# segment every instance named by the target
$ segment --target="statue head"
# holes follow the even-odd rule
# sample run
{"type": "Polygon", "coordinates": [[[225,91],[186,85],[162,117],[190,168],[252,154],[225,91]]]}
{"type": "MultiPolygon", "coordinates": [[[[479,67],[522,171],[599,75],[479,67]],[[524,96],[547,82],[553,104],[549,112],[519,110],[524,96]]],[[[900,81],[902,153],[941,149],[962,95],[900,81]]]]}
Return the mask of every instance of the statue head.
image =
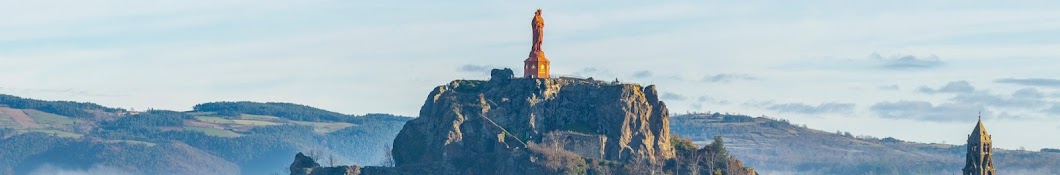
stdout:
{"type": "Polygon", "coordinates": [[[541,14],[542,10],[542,9],[540,9],[540,8],[536,10],[535,15],[539,15],[538,16],[541,14]]]}

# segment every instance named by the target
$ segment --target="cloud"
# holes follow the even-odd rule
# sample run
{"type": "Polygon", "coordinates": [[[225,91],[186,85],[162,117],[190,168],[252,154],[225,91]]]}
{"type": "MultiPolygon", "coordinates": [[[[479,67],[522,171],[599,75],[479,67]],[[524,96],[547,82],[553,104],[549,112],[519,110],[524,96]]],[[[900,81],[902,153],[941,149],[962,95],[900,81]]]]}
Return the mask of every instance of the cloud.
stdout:
{"type": "Polygon", "coordinates": [[[983,115],[998,118],[1015,120],[1048,118],[1052,112],[1060,111],[1060,109],[1054,110],[1049,104],[1055,103],[1047,93],[1035,88],[1024,88],[1008,93],[995,93],[988,90],[979,90],[966,81],[952,81],[941,87],[935,88],[923,86],[918,89],[919,92],[930,94],[944,94],[953,96],[943,103],[933,105],[931,102],[919,101],[880,102],[870,108],[882,117],[887,118],[914,119],[932,121],[956,121],[948,117],[960,116],[971,111],[976,111],[987,108],[1002,111],[994,115],[983,115]]]}
{"type": "Polygon", "coordinates": [[[1003,107],[1039,107],[1045,104],[1045,95],[1036,89],[1032,88],[1025,88],[1016,91],[1009,95],[999,95],[984,91],[980,91],[964,93],[959,94],[952,98],[951,99],[952,102],[956,102],[979,105],[1003,107]]]}
{"type": "Polygon", "coordinates": [[[674,93],[668,92],[664,92],[660,98],[665,100],[682,101],[687,100],[688,98],[684,96],[674,93]]]}
{"type": "Polygon", "coordinates": [[[1043,112],[1056,115],[1060,115],[1060,103],[1052,105],[1053,106],[1042,111],[1043,112]]]}
{"type": "Polygon", "coordinates": [[[878,89],[883,90],[899,90],[900,88],[897,84],[893,84],[895,85],[881,86],[877,87],[878,89]]]}
{"type": "Polygon", "coordinates": [[[634,73],[633,76],[635,78],[648,78],[653,76],[653,73],[650,71],[644,70],[646,71],[639,71],[634,73]]]}
{"type": "Polygon", "coordinates": [[[975,88],[967,81],[954,81],[948,83],[942,87],[935,89],[926,86],[922,86],[917,90],[920,92],[929,94],[940,93],[965,93],[974,92],[975,88]]]}
{"type": "Polygon", "coordinates": [[[1038,99],[1042,99],[1041,98],[1045,97],[1044,93],[1033,88],[1024,88],[1013,92],[1012,96],[1015,98],[1038,99]]]}
{"type": "Polygon", "coordinates": [[[731,104],[731,102],[726,100],[722,100],[716,99],[712,97],[708,96],[700,96],[695,99],[696,103],[701,104],[711,104],[726,105],[731,104]]]}
{"type": "Polygon", "coordinates": [[[617,78],[615,73],[612,72],[605,68],[597,67],[586,67],[573,73],[574,76],[587,78],[589,77],[593,77],[599,80],[605,80],[610,79],[606,77],[610,77],[617,78]]]}
{"type": "Polygon", "coordinates": [[[746,74],[717,74],[715,75],[703,77],[703,81],[708,82],[728,82],[740,80],[759,80],[760,78],[746,74]]]}
{"type": "MultiPolygon", "coordinates": [[[[869,108],[883,118],[896,119],[908,119],[928,121],[962,121],[969,118],[975,117],[976,112],[982,110],[974,105],[958,103],[948,103],[937,105],[924,101],[899,101],[895,102],[881,102],[873,105],[869,108]]],[[[989,115],[989,111],[983,111],[985,115],[989,115]]]]}
{"type": "Polygon", "coordinates": [[[475,73],[487,72],[493,69],[494,67],[495,66],[485,65],[478,65],[466,64],[459,67],[459,71],[475,73]]]}
{"type": "Polygon", "coordinates": [[[885,57],[877,53],[870,54],[871,59],[877,60],[881,62],[881,67],[885,69],[922,69],[933,68],[941,66],[944,64],[938,56],[932,55],[925,57],[919,57],[911,55],[896,55],[885,57]]]}
{"type": "Polygon", "coordinates": [[[1037,78],[1026,78],[1022,79],[1014,78],[1006,78],[995,80],[995,82],[999,83],[1014,84],[1027,86],[1050,87],[1060,87],[1060,79],[1037,78]]]}
{"type": "Polygon", "coordinates": [[[694,110],[699,111],[697,110],[702,110],[703,108],[703,104],[701,103],[692,103],[688,105],[694,110]]]}
{"type": "Polygon", "coordinates": [[[920,87],[917,91],[928,94],[934,94],[941,93],[954,94],[954,97],[950,98],[950,102],[983,106],[1004,107],[1039,107],[1046,103],[1046,95],[1037,89],[1033,88],[1026,88],[1020,89],[1010,94],[995,94],[985,90],[978,90],[967,81],[952,81],[941,87],[937,88],[932,88],[925,86],[920,87]]]}
{"type": "Polygon", "coordinates": [[[794,113],[813,114],[828,113],[851,112],[855,105],[852,103],[838,103],[830,102],[828,103],[822,103],[816,106],[799,103],[768,104],[766,107],[768,109],[780,112],[794,113]]]}
{"type": "Polygon", "coordinates": [[[703,106],[708,104],[721,105],[727,105],[732,103],[726,100],[719,100],[709,96],[700,96],[696,98],[694,102],[690,104],[691,107],[696,110],[701,110],[703,106]]]}

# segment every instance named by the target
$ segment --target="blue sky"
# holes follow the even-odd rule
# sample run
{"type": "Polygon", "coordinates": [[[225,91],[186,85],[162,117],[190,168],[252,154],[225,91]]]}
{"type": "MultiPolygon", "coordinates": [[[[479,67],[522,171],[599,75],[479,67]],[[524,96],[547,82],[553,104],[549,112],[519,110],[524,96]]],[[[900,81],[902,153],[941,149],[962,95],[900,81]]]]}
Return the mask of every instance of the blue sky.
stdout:
{"type": "Polygon", "coordinates": [[[659,85],[671,110],[678,113],[718,111],[783,118],[818,129],[918,141],[959,144],[965,140],[980,110],[997,146],[1010,149],[1060,147],[1060,69],[1060,4],[1049,1],[992,2],[986,1],[898,1],[876,2],[825,1],[761,1],[757,2],[681,1],[659,2],[567,1],[471,1],[459,3],[423,1],[253,1],[247,0],[187,1],[60,1],[0,1],[0,93],[43,99],[87,101],[123,108],[189,110],[194,104],[211,101],[278,101],[300,103],[349,114],[384,113],[415,115],[429,90],[454,79],[485,79],[492,67],[520,68],[530,48],[529,22],[535,8],[543,8],[546,22],[544,50],[553,63],[553,74],[659,85]]]}

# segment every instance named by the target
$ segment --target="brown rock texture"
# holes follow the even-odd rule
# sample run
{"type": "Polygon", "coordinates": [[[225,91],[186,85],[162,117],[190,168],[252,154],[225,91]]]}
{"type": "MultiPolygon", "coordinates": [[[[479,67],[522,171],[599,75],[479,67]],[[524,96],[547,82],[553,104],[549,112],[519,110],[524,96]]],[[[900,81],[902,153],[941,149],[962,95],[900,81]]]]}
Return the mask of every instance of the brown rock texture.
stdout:
{"type": "Polygon", "coordinates": [[[420,168],[426,173],[435,172],[485,174],[520,174],[533,171],[534,167],[526,167],[536,160],[532,154],[525,153],[528,143],[541,143],[547,134],[555,132],[578,133],[592,139],[578,140],[577,144],[601,144],[602,153],[599,158],[608,161],[622,162],[667,160],[674,156],[674,150],[669,142],[669,115],[664,103],[658,100],[657,92],[654,86],[643,87],[636,84],[624,84],[572,78],[556,78],[546,79],[528,78],[510,79],[506,73],[489,81],[457,80],[445,85],[436,87],[428,96],[420,111],[420,117],[407,122],[395,140],[393,154],[398,169],[420,168]]]}

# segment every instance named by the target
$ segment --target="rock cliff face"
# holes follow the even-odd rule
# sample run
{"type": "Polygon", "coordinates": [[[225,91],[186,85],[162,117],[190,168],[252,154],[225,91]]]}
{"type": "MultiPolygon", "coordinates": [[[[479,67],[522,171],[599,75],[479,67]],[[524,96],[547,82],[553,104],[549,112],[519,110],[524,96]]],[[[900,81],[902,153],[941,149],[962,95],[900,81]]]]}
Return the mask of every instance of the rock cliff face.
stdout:
{"type": "Polygon", "coordinates": [[[510,69],[494,73],[490,81],[458,80],[435,88],[429,95],[421,109],[419,117],[407,122],[394,141],[393,157],[398,168],[405,169],[411,167],[456,173],[495,174],[510,174],[527,170],[520,162],[534,162],[536,158],[524,152],[529,144],[548,142],[561,146],[583,157],[616,162],[648,161],[653,162],[673,158],[675,153],[670,143],[669,115],[664,103],[659,100],[655,86],[643,87],[639,85],[570,78],[532,79],[511,78],[510,69]],[[589,146],[566,146],[568,144],[589,146]]]}

